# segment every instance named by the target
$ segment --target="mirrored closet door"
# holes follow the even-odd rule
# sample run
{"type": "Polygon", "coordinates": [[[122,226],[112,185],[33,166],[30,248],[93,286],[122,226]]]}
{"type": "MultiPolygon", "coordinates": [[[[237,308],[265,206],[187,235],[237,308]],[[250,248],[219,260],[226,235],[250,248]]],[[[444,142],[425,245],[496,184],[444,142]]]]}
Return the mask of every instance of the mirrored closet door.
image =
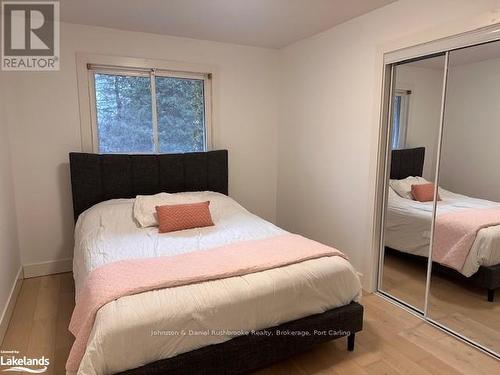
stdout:
{"type": "Polygon", "coordinates": [[[380,171],[383,183],[380,194],[383,198],[380,210],[380,255],[378,285],[379,292],[419,314],[425,319],[497,357],[500,350],[500,40],[466,47],[458,47],[423,57],[388,63],[386,73],[390,78],[386,89],[385,122],[386,134],[382,148],[385,153],[385,160],[380,171]]]}
{"type": "Polygon", "coordinates": [[[380,289],[404,303],[422,312],[424,311],[427,272],[427,260],[429,256],[433,211],[433,198],[426,202],[413,201],[412,185],[434,181],[441,113],[441,103],[445,66],[445,55],[438,56],[394,65],[392,69],[392,98],[391,125],[389,133],[388,184],[386,188],[387,197],[384,216],[383,251],[383,271],[380,289]]]}
{"type": "Polygon", "coordinates": [[[439,192],[434,237],[433,258],[436,262],[433,269],[430,285],[428,316],[448,328],[500,354],[500,305],[498,297],[494,300],[494,289],[500,286],[500,85],[500,41],[450,52],[439,170],[439,192]]]}

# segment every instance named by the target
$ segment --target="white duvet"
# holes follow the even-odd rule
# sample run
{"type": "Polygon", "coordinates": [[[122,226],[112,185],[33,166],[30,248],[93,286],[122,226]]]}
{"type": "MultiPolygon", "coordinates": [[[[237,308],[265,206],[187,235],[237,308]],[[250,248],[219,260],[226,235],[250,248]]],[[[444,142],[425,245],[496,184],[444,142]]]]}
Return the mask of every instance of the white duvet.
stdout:
{"type": "MultiPolygon", "coordinates": [[[[261,329],[344,305],[360,298],[361,286],[355,271],[348,261],[339,257],[326,257],[248,275],[153,291],[125,297],[109,303],[99,310],[78,374],[110,374],[139,366],[208,345],[223,342],[248,331],[261,329]]],[[[270,237],[285,231],[250,213],[230,198],[214,192],[180,193],[203,201],[211,200],[210,208],[215,226],[160,235],[157,228],[139,228],[133,219],[133,199],[114,200],[101,203],[88,210],[80,216],[75,231],[74,273],[76,288],[76,299],[90,272],[101,265],[119,260],[177,254],[207,249],[237,241],[270,237]]]]}
{"type": "MultiPolygon", "coordinates": [[[[393,189],[389,187],[388,201],[385,228],[385,245],[397,250],[416,255],[428,257],[432,220],[433,202],[419,202],[399,196],[393,189]]],[[[480,230],[463,267],[461,273],[468,277],[474,274],[481,265],[488,266],[500,263],[500,226],[493,226],[480,230]]],[[[500,203],[470,197],[450,192],[440,187],[439,194],[441,199],[438,203],[437,214],[450,212],[473,208],[499,207],[500,203]]]]}

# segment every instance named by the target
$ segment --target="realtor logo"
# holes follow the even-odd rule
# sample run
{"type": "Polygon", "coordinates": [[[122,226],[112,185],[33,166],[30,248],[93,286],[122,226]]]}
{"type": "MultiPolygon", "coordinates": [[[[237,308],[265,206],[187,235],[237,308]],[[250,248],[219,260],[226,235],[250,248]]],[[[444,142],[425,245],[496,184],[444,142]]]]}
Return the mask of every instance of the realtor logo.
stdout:
{"type": "Polygon", "coordinates": [[[19,356],[20,352],[16,350],[0,350],[0,368],[4,368],[1,372],[19,372],[37,374],[45,373],[48,369],[50,365],[50,360],[44,356],[39,357],[35,357],[19,356]]]}
{"type": "Polygon", "coordinates": [[[24,1],[2,1],[2,70],[43,71],[59,70],[59,1],[42,1],[38,2],[24,1]]]}

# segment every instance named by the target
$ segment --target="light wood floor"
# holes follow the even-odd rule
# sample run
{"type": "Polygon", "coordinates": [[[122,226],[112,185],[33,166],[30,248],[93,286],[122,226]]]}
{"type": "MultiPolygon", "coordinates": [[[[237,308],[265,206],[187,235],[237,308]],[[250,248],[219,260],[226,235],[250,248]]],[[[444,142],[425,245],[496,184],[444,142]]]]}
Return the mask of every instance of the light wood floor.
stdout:
{"type": "MultiPolygon", "coordinates": [[[[438,274],[432,273],[429,306],[429,316],[435,320],[481,344],[485,345],[500,354],[500,290],[494,302],[488,302],[486,298],[486,290],[438,274]]],[[[398,298],[422,309],[425,291],[426,266],[410,259],[387,254],[384,262],[383,289],[398,298]]]]}
{"type": "MultiPolygon", "coordinates": [[[[477,375],[498,373],[500,369],[499,362],[436,329],[410,314],[375,295],[366,295],[361,303],[365,306],[364,330],[357,334],[355,352],[346,352],[346,339],[341,339],[322,345],[311,351],[262,371],[257,375],[314,374],[368,374],[372,375],[385,374],[391,375],[396,374],[469,374],[477,375]]],[[[64,374],[64,364],[73,340],[67,329],[73,305],[74,291],[71,273],[44,277],[24,280],[20,295],[15,307],[14,313],[1,349],[8,350],[19,350],[22,355],[45,355],[51,359],[51,365],[47,374],[64,374]]]]}
{"type": "Polygon", "coordinates": [[[387,252],[384,256],[384,264],[381,289],[417,308],[423,311],[425,299],[426,280],[427,266],[423,263],[413,262],[405,258],[396,256],[387,252]]]}

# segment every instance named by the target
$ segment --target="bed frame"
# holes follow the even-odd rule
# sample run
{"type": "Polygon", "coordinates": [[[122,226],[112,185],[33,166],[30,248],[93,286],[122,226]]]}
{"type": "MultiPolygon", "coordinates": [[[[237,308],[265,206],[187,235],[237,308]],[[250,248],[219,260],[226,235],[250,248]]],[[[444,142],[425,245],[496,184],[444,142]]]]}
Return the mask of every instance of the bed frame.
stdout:
{"type": "MultiPolygon", "coordinates": [[[[500,264],[489,266],[480,266],[477,272],[473,276],[466,277],[457,271],[448,267],[442,265],[436,262],[433,262],[432,270],[464,282],[468,282],[480,287],[487,289],[487,300],[493,303],[496,289],[500,288],[500,264]]],[[[422,176],[425,157],[425,147],[419,147],[410,149],[392,150],[391,155],[391,162],[390,179],[403,179],[409,176],[422,176]]],[[[393,251],[393,254],[401,254],[405,256],[409,254],[397,250],[388,248],[393,251]]],[[[418,255],[413,257],[419,258],[418,255]]],[[[425,259],[427,257],[419,257],[425,259]]]]}
{"type": "MultiPolygon", "coordinates": [[[[228,195],[228,150],[219,150],[196,153],[148,155],[106,155],[83,153],[69,153],[74,215],[75,222],[82,212],[100,202],[111,199],[122,198],[133,198],[137,195],[155,194],[161,192],[203,191],[210,190],[228,195]]],[[[342,337],[347,337],[347,350],[354,351],[355,333],[362,330],[363,320],[363,307],[354,301],[347,305],[265,329],[270,335],[251,334],[237,337],[223,343],[211,345],[123,372],[122,374],[201,374],[242,374],[262,368],[308,350],[321,343],[342,337]],[[276,334],[279,332],[300,332],[301,335],[276,334]]]]}

